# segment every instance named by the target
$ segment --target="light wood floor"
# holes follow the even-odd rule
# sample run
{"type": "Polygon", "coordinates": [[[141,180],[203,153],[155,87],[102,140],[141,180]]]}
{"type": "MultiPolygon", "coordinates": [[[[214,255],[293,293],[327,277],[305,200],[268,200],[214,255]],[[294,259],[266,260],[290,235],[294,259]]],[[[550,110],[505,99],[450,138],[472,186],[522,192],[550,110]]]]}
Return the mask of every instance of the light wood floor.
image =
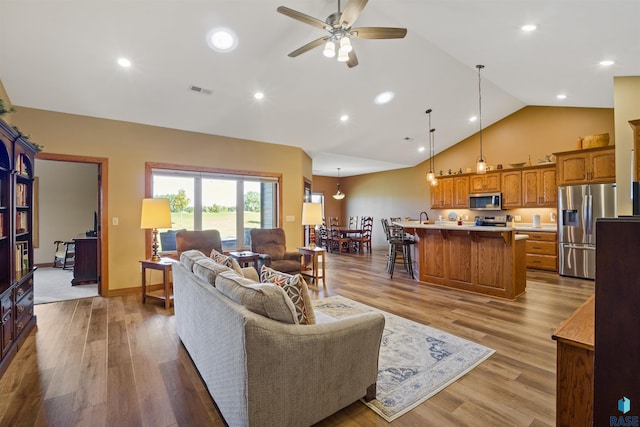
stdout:
{"type": "MultiPolygon", "coordinates": [[[[166,310],[158,303],[152,302],[142,305],[138,296],[107,298],[98,297],[36,306],[38,329],[28,339],[0,381],[0,426],[217,426],[225,425],[175,332],[173,310],[166,310]]],[[[496,353],[468,374],[415,409],[394,421],[395,426],[555,426],[555,342],[550,339],[553,329],[593,293],[595,283],[541,272],[528,272],[527,293],[515,301],[508,301],[419,284],[410,279],[399,264],[391,281],[385,271],[384,250],[376,250],[373,255],[327,255],[327,295],[339,294],[496,349],[496,353]]],[[[317,424],[323,426],[385,426],[389,424],[359,402],[355,403],[317,424]]],[[[313,297],[324,298],[325,291],[313,291],[313,297]]]]}

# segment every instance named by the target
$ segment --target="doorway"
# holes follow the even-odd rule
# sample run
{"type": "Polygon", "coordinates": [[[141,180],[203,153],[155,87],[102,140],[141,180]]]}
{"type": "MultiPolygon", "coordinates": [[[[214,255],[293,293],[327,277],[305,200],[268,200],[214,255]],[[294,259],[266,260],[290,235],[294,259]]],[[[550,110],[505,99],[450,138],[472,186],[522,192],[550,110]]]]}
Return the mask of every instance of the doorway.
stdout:
{"type": "MultiPolygon", "coordinates": [[[[48,202],[56,208],[56,217],[68,203],[69,211],[58,228],[53,218],[44,218],[39,214],[37,219],[39,243],[34,252],[35,263],[47,266],[54,261],[54,253],[51,247],[53,241],[61,238],[66,240],[76,237],[95,236],[97,240],[97,295],[108,296],[109,285],[108,280],[108,237],[106,220],[107,215],[108,159],[103,158],[47,153],[41,152],[36,155],[36,175],[39,176],[38,163],[47,167],[41,167],[43,172],[50,171],[54,175],[57,165],[59,171],[66,169],[67,173],[59,173],[59,180],[54,176],[47,176],[47,185],[39,178],[39,201],[48,202]],[[88,181],[88,187],[78,189],[78,185],[71,185],[69,181],[69,171],[77,171],[78,175],[88,181]],[[51,202],[52,197],[43,197],[41,189],[49,187],[55,202],[51,202]],[[56,227],[54,233],[60,233],[60,237],[53,238],[51,230],[46,231],[44,227],[56,227]],[[77,200],[78,196],[88,200],[77,200]]],[[[38,203],[38,208],[42,211],[48,211],[42,203],[38,203]]],[[[86,284],[72,287],[79,290],[86,284]]]]}

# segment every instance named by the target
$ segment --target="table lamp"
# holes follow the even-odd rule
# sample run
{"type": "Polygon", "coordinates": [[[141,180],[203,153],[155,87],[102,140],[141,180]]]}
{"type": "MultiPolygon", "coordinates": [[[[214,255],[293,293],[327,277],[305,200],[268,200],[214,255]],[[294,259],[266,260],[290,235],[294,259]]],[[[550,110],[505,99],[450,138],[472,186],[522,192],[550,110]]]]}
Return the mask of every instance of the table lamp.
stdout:
{"type": "Polygon", "coordinates": [[[141,229],[152,229],[152,256],[150,260],[154,262],[160,261],[160,257],[158,254],[158,239],[157,241],[158,228],[171,228],[171,216],[169,199],[162,199],[146,198],[142,200],[141,225],[141,229]]]}
{"type": "Polygon", "coordinates": [[[302,216],[302,225],[310,226],[310,242],[309,246],[312,248],[316,248],[315,239],[315,225],[322,225],[322,207],[321,203],[314,203],[307,202],[303,203],[302,216]]]}

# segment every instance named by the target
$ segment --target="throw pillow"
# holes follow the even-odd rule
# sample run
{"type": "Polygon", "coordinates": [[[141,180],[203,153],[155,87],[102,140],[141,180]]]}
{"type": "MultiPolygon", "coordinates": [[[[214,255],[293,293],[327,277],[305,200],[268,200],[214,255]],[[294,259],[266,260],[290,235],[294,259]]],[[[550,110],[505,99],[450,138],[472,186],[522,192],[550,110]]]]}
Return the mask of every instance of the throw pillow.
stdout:
{"type": "Polygon", "coordinates": [[[237,261],[233,257],[225,255],[221,253],[214,249],[213,248],[209,257],[218,263],[226,266],[232,269],[238,273],[238,274],[243,275],[242,269],[237,261]]]}
{"type": "Polygon", "coordinates": [[[189,271],[193,271],[193,266],[196,260],[201,259],[207,257],[203,253],[198,250],[189,250],[184,252],[180,256],[180,261],[189,271]]]}
{"type": "Polygon", "coordinates": [[[223,294],[235,302],[242,305],[251,311],[274,320],[290,324],[298,324],[295,306],[284,290],[280,287],[274,284],[262,283],[256,283],[237,274],[233,271],[229,270],[218,275],[216,279],[216,288],[223,294]]]}
{"type": "Polygon", "coordinates": [[[260,278],[262,283],[273,283],[283,288],[295,305],[299,324],[315,324],[315,317],[309,294],[307,285],[300,274],[291,275],[277,271],[263,265],[261,270],[261,274],[260,278]]]}
{"type": "Polygon", "coordinates": [[[213,260],[205,256],[203,258],[199,259],[194,263],[193,267],[193,271],[194,275],[211,284],[215,286],[215,282],[217,275],[223,272],[228,271],[232,271],[232,269],[224,265],[217,263],[213,260]]]}

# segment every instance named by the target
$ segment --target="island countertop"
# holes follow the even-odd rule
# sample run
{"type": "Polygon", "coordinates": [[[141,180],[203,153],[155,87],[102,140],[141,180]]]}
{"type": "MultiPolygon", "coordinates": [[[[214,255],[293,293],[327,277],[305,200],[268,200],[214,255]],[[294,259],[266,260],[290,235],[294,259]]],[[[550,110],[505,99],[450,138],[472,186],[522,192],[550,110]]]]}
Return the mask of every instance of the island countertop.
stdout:
{"type": "Polygon", "coordinates": [[[395,222],[393,224],[406,228],[459,230],[495,232],[514,231],[551,232],[557,232],[557,227],[544,225],[540,227],[535,227],[525,224],[513,226],[476,226],[474,222],[464,221],[461,225],[457,225],[457,222],[453,221],[437,221],[434,223],[425,223],[420,221],[410,220],[408,221],[403,221],[395,222]]]}
{"type": "Polygon", "coordinates": [[[525,241],[529,236],[518,231],[516,227],[508,226],[477,226],[472,222],[463,222],[460,226],[455,222],[424,223],[418,220],[394,221],[394,225],[399,226],[417,237],[418,280],[425,283],[453,288],[488,295],[510,299],[514,299],[526,291],[526,264],[525,241]]]}

